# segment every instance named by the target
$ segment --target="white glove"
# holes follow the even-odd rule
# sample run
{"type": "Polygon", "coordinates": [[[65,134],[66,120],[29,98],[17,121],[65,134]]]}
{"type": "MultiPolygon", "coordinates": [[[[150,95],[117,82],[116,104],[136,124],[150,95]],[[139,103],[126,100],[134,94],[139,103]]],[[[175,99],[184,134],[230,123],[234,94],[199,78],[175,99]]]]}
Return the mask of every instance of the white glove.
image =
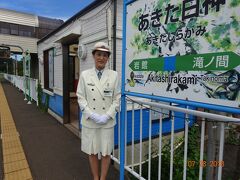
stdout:
{"type": "Polygon", "coordinates": [[[101,116],[100,115],[96,113],[92,113],[89,117],[91,119],[97,123],[98,123],[99,120],[100,122],[100,118],[101,116]]]}
{"type": "Polygon", "coordinates": [[[110,118],[110,116],[105,114],[106,115],[101,115],[98,123],[100,124],[104,124],[107,123],[107,122],[110,118]]]}

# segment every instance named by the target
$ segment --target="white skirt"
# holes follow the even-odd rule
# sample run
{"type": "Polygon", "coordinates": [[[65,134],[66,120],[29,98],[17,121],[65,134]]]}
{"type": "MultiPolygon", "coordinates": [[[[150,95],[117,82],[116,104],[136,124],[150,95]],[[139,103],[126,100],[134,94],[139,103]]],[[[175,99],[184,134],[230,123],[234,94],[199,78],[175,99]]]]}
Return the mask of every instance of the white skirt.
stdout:
{"type": "Polygon", "coordinates": [[[81,143],[81,150],[86,153],[90,155],[93,154],[95,155],[101,153],[102,156],[111,155],[112,151],[113,151],[114,141],[114,127],[110,128],[89,128],[82,126],[81,143]]]}

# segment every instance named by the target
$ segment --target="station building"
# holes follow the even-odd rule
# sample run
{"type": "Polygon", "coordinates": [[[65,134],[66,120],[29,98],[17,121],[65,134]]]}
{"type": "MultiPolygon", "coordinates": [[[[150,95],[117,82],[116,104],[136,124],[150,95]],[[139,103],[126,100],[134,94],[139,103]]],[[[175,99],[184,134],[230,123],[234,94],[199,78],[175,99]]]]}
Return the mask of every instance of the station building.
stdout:
{"type": "Polygon", "coordinates": [[[94,67],[94,61],[92,57],[92,49],[95,43],[99,41],[103,41],[109,44],[112,53],[108,64],[108,68],[118,71],[120,79],[121,78],[122,46],[122,1],[102,0],[97,0],[92,3],[73,16],[58,28],[38,41],[39,74],[39,80],[43,88],[44,93],[49,97],[49,113],[57,119],[63,124],[69,125],[77,130],[79,127],[79,111],[77,101],[76,90],[80,73],[84,70],[94,67]]]}

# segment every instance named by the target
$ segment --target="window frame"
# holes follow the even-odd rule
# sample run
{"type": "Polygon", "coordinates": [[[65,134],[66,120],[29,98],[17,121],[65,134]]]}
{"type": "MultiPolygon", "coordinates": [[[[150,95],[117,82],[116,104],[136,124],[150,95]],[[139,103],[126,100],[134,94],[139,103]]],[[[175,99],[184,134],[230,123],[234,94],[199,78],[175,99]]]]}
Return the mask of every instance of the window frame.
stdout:
{"type": "Polygon", "coordinates": [[[49,91],[53,92],[54,86],[54,58],[55,60],[54,55],[54,48],[49,48],[51,49],[48,49],[43,52],[44,69],[44,89],[48,90],[49,91]],[[50,51],[52,54],[52,63],[51,65],[49,61],[50,59],[50,51]],[[50,77],[51,79],[52,77],[52,82],[50,81],[50,77]],[[50,66],[52,66],[52,69],[50,69],[50,66]],[[52,74],[51,72],[52,70],[52,74]],[[51,75],[51,77],[49,76],[51,75]]]}
{"type": "Polygon", "coordinates": [[[19,33],[19,26],[16,24],[10,24],[10,34],[13,35],[17,35],[18,37],[19,33]]]}
{"type": "Polygon", "coordinates": [[[0,32],[1,34],[5,34],[9,35],[10,33],[10,23],[2,22],[0,22],[0,32]]]}

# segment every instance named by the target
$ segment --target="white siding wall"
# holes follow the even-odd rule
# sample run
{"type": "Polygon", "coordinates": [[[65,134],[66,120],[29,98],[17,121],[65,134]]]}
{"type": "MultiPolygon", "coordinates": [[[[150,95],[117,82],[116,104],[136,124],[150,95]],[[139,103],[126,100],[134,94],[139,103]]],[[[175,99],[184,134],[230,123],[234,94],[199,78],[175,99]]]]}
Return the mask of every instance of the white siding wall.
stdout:
{"type": "Polygon", "coordinates": [[[116,60],[117,58],[116,65],[116,69],[118,72],[121,78],[122,68],[122,25],[123,21],[122,23],[123,11],[123,0],[118,0],[117,7],[117,23],[116,28],[117,26],[117,30],[116,37],[117,35],[116,51],[116,60]]]}
{"type": "MultiPolygon", "coordinates": [[[[1,44],[17,45],[23,48],[24,51],[28,49],[32,53],[37,53],[37,43],[38,39],[34,38],[24,37],[19,36],[15,36],[0,34],[0,40],[1,44]]],[[[21,52],[21,50],[19,48],[11,47],[10,46],[11,50],[12,51],[17,52],[21,52]]]]}
{"type": "Polygon", "coordinates": [[[122,27],[123,21],[122,23],[123,17],[123,0],[118,0],[117,3],[117,38],[121,38],[122,40],[122,27]]]}
{"type": "Polygon", "coordinates": [[[80,60],[80,73],[85,70],[90,68],[94,67],[94,59],[93,61],[91,50],[94,44],[95,43],[88,43],[87,45],[86,43],[87,53],[87,57],[84,61],[80,60]]]}
{"type": "MultiPolygon", "coordinates": [[[[111,26],[113,23],[114,14],[113,9],[113,5],[112,3],[110,7],[108,2],[106,2],[87,15],[87,17],[90,17],[95,14],[93,13],[97,14],[90,20],[86,21],[82,21],[82,35],[79,39],[79,43],[81,44],[85,44],[87,47],[88,52],[87,59],[83,61],[81,59],[80,64],[80,72],[89,68],[95,67],[94,66],[94,61],[92,57],[91,51],[94,45],[97,41],[101,41],[108,42],[107,35],[107,8],[108,6],[111,10],[112,22],[111,26]],[[101,13],[97,13],[103,8],[105,9],[101,11],[101,13]]],[[[121,75],[122,53],[122,21],[122,8],[123,10],[122,4],[122,0],[119,0],[117,6],[117,45],[116,52],[117,50],[116,61],[116,69],[119,73],[121,75]]],[[[113,44],[113,38],[111,44],[112,46],[113,44]]],[[[85,17],[81,18],[84,19],[85,17]]],[[[111,59],[112,61],[112,56],[111,59]]]]}
{"type": "Polygon", "coordinates": [[[0,21],[5,22],[24,25],[30,26],[37,27],[39,26],[38,21],[38,17],[32,14],[22,13],[11,10],[3,9],[0,8],[0,21]]]}
{"type": "Polygon", "coordinates": [[[97,41],[102,41],[107,42],[107,10],[110,6],[109,1],[105,3],[104,3],[85,15],[80,18],[80,21],[82,25],[82,35],[79,39],[79,44],[85,44],[87,48],[87,57],[84,61],[80,60],[80,73],[84,70],[94,67],[94,61],[92,55],[92,49],[94,45],[97,41]]]}
{"type": "Polygon", "coordinates": [[[117,44],[116,53],[116,57],[117,61],[116,62],[116,70],[118,71],[119,75],[119,77],[121,77],[122,69],[122,40],[121,39],[117,39],[117,44]]]}

